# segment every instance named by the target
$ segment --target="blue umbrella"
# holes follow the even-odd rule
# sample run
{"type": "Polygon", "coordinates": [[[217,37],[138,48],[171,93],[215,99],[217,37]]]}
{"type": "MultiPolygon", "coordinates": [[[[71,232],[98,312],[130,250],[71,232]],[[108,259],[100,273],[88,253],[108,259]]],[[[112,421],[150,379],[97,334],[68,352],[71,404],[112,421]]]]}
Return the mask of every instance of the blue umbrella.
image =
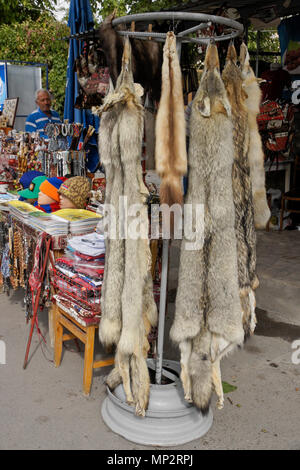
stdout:
{"type": "MultiPolygon", "coordinates": [[[[64,119],[68,119],[70,123],[74,122],[83,124],[85,128],[90,124],[94,126],[97,132],[99,121],[95,120],[94,115],[88,110],[81,110],[73,107],[79,92],[79,85],[76,72],[74,72],[74,66],[75,60],[81,55],[83,42],[76,39],[70,39],[69,46],[69,51],[67,67],[67,77],[65,94],[64,115],[64,119]]],[[[70,5],[68,23],[71,35],[84,32],[93,29],[94,24],[92,11],[89,0],[71,0],[70,5]]],[[[98,163],[99,158],[97,148],[90,148],[87,166],[89,170],[93,172],[98,163]]],[[[94,139],[94,147],[96,145],[96,141],[94,139]]]]}

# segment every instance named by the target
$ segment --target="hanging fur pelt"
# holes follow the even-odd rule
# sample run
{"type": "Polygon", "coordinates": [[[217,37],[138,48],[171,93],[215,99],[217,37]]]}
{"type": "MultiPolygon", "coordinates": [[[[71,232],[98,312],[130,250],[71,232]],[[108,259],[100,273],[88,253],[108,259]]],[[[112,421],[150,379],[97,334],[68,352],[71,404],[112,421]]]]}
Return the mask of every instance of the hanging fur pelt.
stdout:
{"type": "MultiPolygon", "coordinates": [[[[124,280],[124,240],[114,234],[108,233],[105,239],[106,251],[104,277],[101,293],[101,310],[102,314],[99,330],[99,337],[103,345],[109,347],[113,345],[117,345],[120,337],[122,324],[122,318],[121,296],[115,294],[122,291],[124,280]]],[[[114,214],[108,213],[104,215],[103,226],[103,230],[109,230],[112,226],[113,221],[112,217],[115,216],[115,228],[116,232],[120,230],[119,209],[119,196],[123,190],[123,171],[121,165],[120,154],[119,149],[116,145],[118,141],[117,136],[112,134],[116,132],[115,124],[117,117],[116,108],[111,108],[101,117],[101,125],[99,131],[99,150],[101,154],[101,160],[105,170],[106,181],[105,204],[108,208],[110,204],[114,209],[114,214]]],[[[113,86],[110,82],[110,90],[104,102],[104,106],[109,103],[113,94],[113,86]]]]}
{"type": "Polygon", "coordinates": [[[225,67],[222,74],[222,78],[226,89],[228,98],[231,106],[231,112],[233,128],[234,158],[232,174],[232,181],[233,197],[235,208],[235,227],[237,244],[239,288],[241,303],[243,311],[243,324],[246,335],[252,334],[255,328],[256,323],[255,316],[254,294],[253,289],[259,284],[255,275],[256,261],[256,235],[254,225],[254,214],[249,162],[248,160],[249,142],[249,134],[248,115],[245,101],[247,96],[243,88],[243,82],[241,71],[237,65],[237,55],[234,45],[230,44],[228,49],[225,67]]]}
{"type": "Polygon", "coordinates": [[[106,257],[105,274],[103,286],[102,315],[99,330],[99,337],[103,344],[117,344],[115,366],[107,379],[108,386],[113,389],[122,381],[128,403],[135,406],[136,414],[143,417],[148,405],[150,386],[149,374],[146,361],[149,344],[147,339],[151,326],[155,326],[157,321],[157,312],[153,294],[152,280],[150,272],[151,266],[151,256],[148,237],[148,216],[146,203],[148,192],[142,178],[141,156],[143,132],[143,109],[133,79],[131,67],[131,50],[128,38],[125,43],[122,61],[122,69],[114,92],[108,95],[103,106],[97,110],[99,115],[105,112],[101,122],[99,137],[99,148],[104,151],[104,165],[107,172],[107,199],[115,208],[115,213],[119,208],[119,196],[127,197],[127,206],[126,217],[116,217],[122,233],[116,233],[117,241],[109,237],[106,257]],[[135,233],[130,232],[134,227],[136,227],[135,233]]]}
{"type": "MultiPolygon", "coordinates": [[[[140,83],[146,91],[144,92],[149,92],[153,99],[159,101],[161,88],[162,45],[154,41],[146,41],[138,39],[130,39],[132,50],[132,69],[135,82],[140,83]]],[[[105,56],[110,75],[114,86],[116,86],[117,79],[121,71],[123,47],[123,38],[118,33],[119,30],[125,30],[124,25],[112,26],[112,22],[115,17],[115,13],[111,13],[100,25],[96,33],[102,50],[105,56]]]]}
{"type": "Polygon", "coordinates": [[[186,135],[185,129],[184,106],[182,87],[182,79],[181,72],[176,45],[176,38],[173,32],[168,32],[163,51],[162,80],[162,92],[156,119],[156,144],[155,149],[156,171],[161,176],[160,195],[160,200],[161,204],[182,204],[183,197],[182,178],[187,172],[186,135]]]}
{"type": "Polygon", "coordinates": [[[261,92],[257,79],[250,65],[250,59],[247,47],[243,42],[240,49],[240,64],[243,80],[243,86],[247,95],[246,104],[248,112],[248,116],[250,135],[249,153],[248,154],[252,184],[255,229],[265,229],[270,216],[270,210],[267,201],[265,183],[264,156],[262,145],[261,137],[259,133],[257,121],[257,116],[260,110],[261,92]]]}
{"type": "Polygon", "coordinates": [[[210,44],[207,49],[204,69],[198,91],[193,101],[190,124],[189,169],[189,185],[185,204],[193,204],[193,215],[197,204],[204,204],[204,245],[191,250],[190,240],[184,237],[181,249],[178,286],[174,321],[170,333],[171,339],[180,346],[181,358],[181,376],[186,400],[191,401],[204,412],[208,410],[213,390],[218,394],[218,407],[223,407],[223,394],[220,369],[220,359],[238,345],[243,343],[244,335],[241,304],[239,295],[237,257],[237,243],[235,233],[235,214],[232,189],[232,168],[234,151],[233,147],[232,126],[230,118],[230,106],[219,70],[219,59],[216,45],[210,44]]]}

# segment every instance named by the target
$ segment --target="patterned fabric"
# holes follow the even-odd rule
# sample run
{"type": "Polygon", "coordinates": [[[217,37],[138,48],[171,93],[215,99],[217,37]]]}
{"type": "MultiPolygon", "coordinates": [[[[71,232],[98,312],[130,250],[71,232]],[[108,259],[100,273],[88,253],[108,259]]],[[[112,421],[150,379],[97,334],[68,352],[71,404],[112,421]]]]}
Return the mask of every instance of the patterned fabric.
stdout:
{"type": "Polygon", "coordinates": [[[34,263],[32,271],[29,277],[29,284],[32,292],[37,290],[41,287],[42,263],[42,250],[46,235],[47,234],[43,233],[39,235],[36,245],[36,247],[34,255],[34,263]]]}
{"type": "Polygon", "coordinates": [[[25,127],[25,132],[40,132],[40,137],[46,139],[50,138],[44,133],[44,129],[47,123],[61,123],[59,115],[55,110],[51,110],[52,116],[50,118],[38,108],[29,115],[26,120],[25,127]]]}
{"type": "Polygon", "coordinates": [[[86,310],[81,307],[77,306],[75,307],[74,303],[69,301],[71,300],[60,295],[54,295],[53,297],[57,304],[61,309],[65,311],[77,321],[81,324],[85,326],[96,324],[98,324],[100,320],[100,315],[86,310]],[[79,307],[79,312],[78,310],[79,307]]]}
{"type": "Polygon", "coordinates": [[[7,243],[4,249],[1,264],[1,274],[2,274],[4,278],[9,278],[10,274],[10,270],[9,253],[9,244],[7,243]]]}
{"type": "Polygon", "coordinates": [[[276,127],[280,127],[284,119],[284,115],[280,106],[276,101],[266,101],[260,105],[260,112],[257,117],[258,126],[261,131],[270,127],[270,123],[274,128],[274,121],[279,121],[276,127]]]}

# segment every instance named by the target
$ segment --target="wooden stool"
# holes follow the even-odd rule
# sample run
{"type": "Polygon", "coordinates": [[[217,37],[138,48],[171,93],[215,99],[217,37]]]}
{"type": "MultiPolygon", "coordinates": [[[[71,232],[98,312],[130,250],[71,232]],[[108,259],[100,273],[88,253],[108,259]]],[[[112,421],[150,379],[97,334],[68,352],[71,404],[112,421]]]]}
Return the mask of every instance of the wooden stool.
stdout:
{"type": "Polygon", "coordinates": [[[94,361],[94,349],[95,333],[99,326],[99,319],[87,319],[86,321],[82,319],[76,319],[60,307],[56,305],[55,308],[55,336],[54,359],[55,366],[59,367],[61,361],[63,341],[66,341],[77,338],[85,344],[84,359],[83,388],[83,392],[86,396],[90,394],[93,373],[93,369],[104,367],[114,364],[114,358],[109,358],[104,360],[94,361]],[[63,330],[64,326],[70,333],[63,334],[63,330]]]}

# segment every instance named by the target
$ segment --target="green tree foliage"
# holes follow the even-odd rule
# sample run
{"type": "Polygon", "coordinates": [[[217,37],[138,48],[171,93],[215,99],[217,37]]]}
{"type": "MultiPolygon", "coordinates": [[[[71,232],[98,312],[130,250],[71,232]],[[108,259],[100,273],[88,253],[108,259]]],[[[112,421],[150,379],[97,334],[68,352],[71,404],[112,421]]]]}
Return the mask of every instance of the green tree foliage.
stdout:
{"type": "MultiPolygon", "coordinates": [[[[31,62],[47,63],[49,68],[49,87],[54,96],[54,108],[63,116],[68,50],[68,42],[60,39],[69,35],[69,29],[65,22],[59,22],[54,19],[53,12],[58,0],[0,0],[0,60],[33,61],[31,62]]],[[[94,15],[97,20],[103,19],[115,10],[118,16],[129,14],[166,9],[174,4],[174,0],[90,0],[94,15]]],[[[279,43],[277,34],[273,32],[265,32],[260,35],[261,50],[279,52],[279,43]]],[[[188,59],[189,63],[196,63],[199,58],[199,54],[195,46],[189,44],[188,59]]],[[[249,49],[256,50],[256,32],[249,29],[249,49]]],[[[275,61],[279,59],[275,57],[268,57],[268,61],[275,61]]],[[[43,85],[45,85],[45,77],[43,77],[43,85]]]]}
{"type": "MultiPolygon", "coordinates": [[[[49,68],[49,89],[53,93],[54,97],[53,107],[59,112],[61,116],[63,115],[68,49],[68,42],[60,39],[69,35],[69,29],[66,24],[58,22],[47,14],[43,14],[37,21],[29,20],[23,22],[8,25],[4,24],[0,26],[0,59],[5,60],[27,61],[42,63],[47,63],[49,68]]],[[[45,78],[43,75],[43,84],[45,87],[45,78]]]]}
{"type": "Polygon", "coordinates": [[[267,55],[265,56],[261,53],[265,52],[280,53],[280,47],[279,38],[278,34],[276,30],[264,30],[259,32],[252,29],[254,28],[249,28],[248,37],[248,49],[251,51],[257,51],[257,46],[259,46],[259,51],[261,54],[259,59],[269,62],[276,62],[280,61],[280,55],[267,55]]]}
{"type": "MultiPolygon", "coordinates": [[[[97,16],[101,15],[102,19],[103,19],[115,10],[116,10],[117,16],[122,16],[128,14],[132,14],[155,11],[159,11],[163,9],[171,8],[174,4],[174,0],[119,0],[90,0],[91,6],[94,12],[97,16]]],[[[182,0],[183,4],[189,0],[182,0]]]]}
{"type": "Polygon", "coordinates": [[[29,19],[36,20],[45,12],[52,13],[57,3],[57,0],[0,0],[0,24],[12,24],[18,22],[22,22],[29,19]]]}

